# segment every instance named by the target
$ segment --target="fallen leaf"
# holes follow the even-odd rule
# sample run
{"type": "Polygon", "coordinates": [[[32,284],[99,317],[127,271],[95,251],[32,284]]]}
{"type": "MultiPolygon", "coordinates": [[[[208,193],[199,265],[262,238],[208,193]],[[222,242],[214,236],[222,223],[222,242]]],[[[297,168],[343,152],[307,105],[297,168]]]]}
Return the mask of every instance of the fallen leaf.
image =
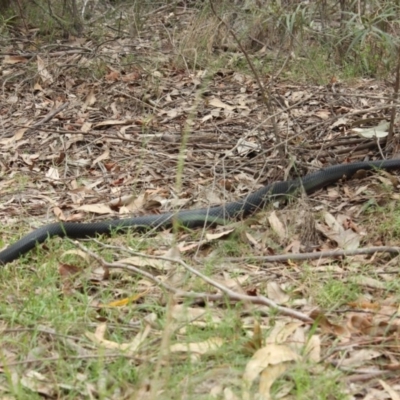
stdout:
{"type": "Polygon", "coordinates": [[[360,235],[357,233],[350,229],[344,229],[342,225],[329,213],[325,213],[324,217],[325,219],[325,225],[320,223],[316,223],[316,228],[327,237],[338,244],[339,247],[345,250],[354,250],[358,248],[360,243],[360,235]]]}
{"type": "Polygon", "coordinates": [[[388,383],[382,380],[379,380],[379,382],[385,390],[389,395],[392,400],[400,400],[400,394],[393,389],[388,383]]]}
{"type": "Polygon", "coordinates": [[[108,146],[106,146],[105,151],[92,162],[92,167],[96,165],[98,163],[104,160],[109,159],[110,155],[110,151],[108,146]]]}
{"type": "Polygon", "coordinates": [[[223,102],[219,99],[218,98],[214,98],[209,101],[209,105],[219,108],[221,108],[229,110],[234,110],[235,108],[236,107],[227,104],[223,102]]]}
{"type": "MultiPolygon", "coordinates": [[[[255,380],[261,375],[263,371],[272,367],[271,371],[275,380],[279,376],[278,373],[282,373],[286,370],[287,366],[285,363],[289,361],[299,361],[301,357],[286,345],[268,344],[268,345],[256,351],[251,360],[247,363],[243,377],[243,382],[244,396],[246,399],[250,399],[250,389],[255,380]],[[282,365],[279,368],[273,368],[278,365],[282,365]]],[[[273,382],[271,383],[264,374],[265,383],[260,382],[260,390],[267,390],[273,382]]],[[[265,397],[265,392],[263,394],[265,397]]]]}
{"type": "Polygon", "coordinates": [[[119,350],[123,352],[127,355],[134,355],[137,351],[150,332],[151,328],[147,323],[143,331],[139,332],[131,342],[125,343],[119,343],[104,339],[105,334],[107,329],[107,325],[105,323],[101,323],[96,329],[95,333],[89,332],[85,332],[86,337],[99,346],[107,349],[114,350],[119,350]]]}
{"type": "Polygon", "coordinates": [[[283,362],[276,365],[271,365],[263,370],[261,373],[260,378],[259,390],[258,392],[262,397],[263,400],[267,400],[271,399],[271,395],[270,390],[275,380],[279,378],[287,369],[291,365],[287,362],[283,362]]]}
{"type": "Polygon", "coordinates": [[[76,210],[94,213],[97,214],[111,214],[113,213],[110,207],[104,204],[90,204],[88,205],[83,205],[77,208],[76,209],[76,210]]]}
{"type": "Polygon", "coordinates": [[[147,289],[147,290],[141,293],[119,300],[111,302],[106,305],[100,305],[100,307],[120,307],[124,306],[129,305],[136,302],[140,299],[144,297],[149,291],[149,289],[147,289]]]}
{"type": "Polygon", "coordinates": [[[290,300],[290,296],[284,292],[276,282],[268,282],[267,285],[267,292],[268,298],[274,301],[278,304],[282,304],[286,303],[290,300]]]}
{"type": "Polygon", "coordinates": [[[39,55],[36,56],[37,60],[37,64],[38,70],[39,75],[44,83],[49,84],[53,83],[54,81],[54,79],[47,69],[43,60],[39,55]]]}
{"type": "Polygon", "coordinates": [[[377,126],[365,128],[355,128],[351,129],[351,131],[358,134],[359,136],[370,139],[375,137],[376,138],[382,138],[387,136],[388,135],[388,131],[390,124],[391,123],[384,120],[377,125],[377,126]]]}
{"type": "Polygon", "coordinates": [[[218,337],[214,337],[205,341],[199,342],[184,343],[180,343],[174,344],[170,346],[170,352],[182,352],[189,353],[190,358],[194,361],[198,361],[201,355],[203,355],[215,352],[218,349],[224,344],[224,340],[218,337]]]}
{"type": "Polygon", "coordinates": [[[270,225],[272,229],[278,236],[280,240],[285,241],[287,238],[287,233],[285,228],[283,224],[278,217],[275,211],[274,211],[269,214],[268,219],[270,225]]]}

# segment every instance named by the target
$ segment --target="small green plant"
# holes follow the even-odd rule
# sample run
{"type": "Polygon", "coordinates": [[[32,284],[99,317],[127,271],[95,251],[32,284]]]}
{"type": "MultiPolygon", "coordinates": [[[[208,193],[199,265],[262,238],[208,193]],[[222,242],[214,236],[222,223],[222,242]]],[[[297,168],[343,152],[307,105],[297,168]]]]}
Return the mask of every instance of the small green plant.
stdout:
{"type": "Polygon", "coordinates": [[[294,388],[293,393],[296,399],[303,400],[313,399],[324,400],[329,400],[333,399],[338,400],[347,400],[348,396],[345,391],[343,385],[340,381],[340,372],[333,370],[325,370],[323,374],[315,373],[315,367],[305,365],[300,363],[292,369],[288,375],[294,384],[294,388]]]}

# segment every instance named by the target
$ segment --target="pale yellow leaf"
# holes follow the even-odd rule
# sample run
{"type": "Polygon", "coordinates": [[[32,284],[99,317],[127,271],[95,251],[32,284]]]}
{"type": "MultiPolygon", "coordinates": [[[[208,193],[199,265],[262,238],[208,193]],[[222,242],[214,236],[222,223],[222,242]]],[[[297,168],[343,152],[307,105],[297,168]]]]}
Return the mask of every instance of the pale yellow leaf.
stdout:
{"type": "Polygon", "coordinates": [[[209,101],[209,105],[219,108],[221,108],[229,110],[234,110],[235,108],[236,107],[227,104],[223,102],[219,99],[218,98],[214,98],[209,101]]]}
{"type": "Polygon", "coordinates": [[[143,331],[139,332],[135,337],[133,341],[126,343],[119,343],[104,339],[106,328],[106,324],[100,324],[96,330],[94,334],[91,332],[85,332],[85,335],[96,344],[104,348],[114,350],[119,350],[127,354],[132,355],[137,352],[138,349],[143,342],[151,331],[151,327],[147,324],[143,331]]]}
{"type": "Polygon", "coordinates": [[[94,125],[93,128],[96,129],[101,127],[112,126],[118,125],[116,126],[123,125],[132,124],[133,120],[129,119],[124,119],[126,120],[106,120],[94,125]]]}
{"type": "Polygon", "coordinates": [[[274,301],[278,304],[283,304],[289,301],[290,300],[290,296],[283,291],[280,287],[277,282],[267,282],[267,292],[268,298],[274,301]]]}
{"type": "Polygon", "coordinates": [[[391,123],[384,120],[377,125],[377,126],[365,128],[355,128],[351,129],[351,131],[365,138],[382,138],[387,136],[388,135],[388,131],[390,124],[391,123]]]}
{"type": "Polygon", "coordinates": [[[53,180],[59,180],[59,172],[57,168],[51,167],[50,167],[46,173],[45,176],[50,179],[53,180]]]}
{"type": "Polygon", "coordinates": [[[266,344],[281,344],[285,342],[289,337],[304,323],[298,322],[294,322],[288,323],[285,321],[276,321],[275,325],[269,334],[266,340],[266,344]]]}
{"type": "Polygon", "coordinates": [[[80,130],[85,133],[89,132],[90,131],[92,127],[92,123],[88,122],[84,122],[82,125],[80,130]]]}
{"type": "Polygon", "coordinates": [[[222,232],[212,233],[207,233],[205,236],[208,241],[216,240],[227,236],[234,231],[234,229],[230,229],[222,232]]]}
{"type": "Polygon", "coordinates": [[[246,385],[250,386],[263,370],[271,365],[276,365],[284,362],[291,361],[296,361],[300,359],[300,356],[287,346],[283,345],[275,344],[268,344],[268,345],[256,351],[250,361],[247,363],[244,375],[243,376],[243,380],[246,385]]]}
{"type": "Polygon", "coordinates": [[[354,368],[358,366],[362,366],[366,364],[366,362],[379,357],[383,354],[382,353],[375,350],[369,349],[362,349],[360,350],[356,350],[350,353],[350,356],[347,358],[345,358],[339,363],[343,366],[350,367],[354,368]]]}
{"type": "Polygon", "coordinates": [[[321,358],[321,340],[319,336],[317,335],[312,335],[308,341],[307,341],[304,353],[308,359],[312,361],[317,363],[320,362],[321,358]]]}
{"type": "Polygon", "coordinates": [[[276,365],[271,365],[265,369],[261,372],[259,388],[259,394],[263,396],[263,400],[267,400],[271,399],[270,389],[275,381],[277,379],[286,371],[290,363],[284,362],[276,365]]]}
{"type": "Polygon", "coordinates": [[[342,225],[329,213],[325,213],[324,217],[325,219],[325,225],[320,223],[316,223],[316,228],[327,237],[337,243],[339,247],[345,250],[354,250],[358,248],[360,243],[360,235],[351,229],[344,229],[342,225]]]}
{"type": "Polygon", "coordinates": [[[194,353],[200,355],[202,355],[213,352],[219,348],[224,344],[224,340],[222,338],[214,337],[202,342],[182,343],[178,343],[170,346],[170,352],[185,352],[194,353]]]}
{"type": "Polygon", "coordinates": [[[12,142],[21,140],[23,138],[24,134],[29,128],[28,127],[18,128],[17,130],[13,136],[14,137],[4,139],[0,141],[1,144],[7,144],[12,143],[12,142]]]}
{"type": "Polygon", "coordinates": [[[389,395],[391,399],[392,400],[400,400],[400,393],[396,392],[388,383],[382,380],[379,380],[379,382],[385,390],[389,395]]]}
{"type": "Polygon", "coordinates": [[[278,217],[275,211],[274,211],[269,215],[268,220],[270,225],[273,231],[278,235],[279,239],[284,240],[287,238],[287,233],[285,228],[283,224],[278,217]]]}
{"type": "Polygon", "coordinates": [[[48,378],[44,375],[36,371],[32,370],[29,370],[21,377],[20,382],[23,387],[27,388],[33,392],[38,393],[46,397],[53,397],[56,393],[56,386],[52,380],[48,378]]]}
{"type": "Polygon", "coordinates": [[[41,78],[44,83],[50,84],[54,82],[54,79],[47,69],[43,60],[40,56],[37,55],[36,58],[37,58],[37,62],[38,72],[41,78]]]}
{"type": "Polygon", "coordinates": [[[13,55],[6,55],[3,59],[3,63],[11,65],[21,63],[25,63],[29,60],[26,57],[13,55]]]}
{"type": "Polygon", "coordinates": [[[110,207],[104,204],[89,204],[87,205],[83,205],[77,208],[77,210],[81,211],[90,212],[97,214],[111,214],[113,213],[110,207]]]}
{"type": "Polygon", "coordinates": [[[94,166],[101,161],[108,159],[109,159],[110,153],[109,147],[107,146],[102,154],[95,159],[92,163],[92,167],[94,166]]]}

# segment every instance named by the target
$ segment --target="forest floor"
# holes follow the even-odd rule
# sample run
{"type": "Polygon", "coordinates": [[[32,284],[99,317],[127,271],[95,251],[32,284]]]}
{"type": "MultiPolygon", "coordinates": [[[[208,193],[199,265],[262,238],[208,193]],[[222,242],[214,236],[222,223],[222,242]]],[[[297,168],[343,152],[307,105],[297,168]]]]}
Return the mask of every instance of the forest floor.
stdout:
{"type": "MultiPolygon", "coordinates": [[[[396,173],[378,172],[349,181],[344,180],[307,197],[300,193],[289,201],[274,202],[251,218],[224,226],[194,230],[176,229],[118,235],[77,242],[66,239],[52,239],[1,270],[0,287],[3,300],[0,304],[0,394],[14,398],[245,399],[260,393],[266,398],[296,399],[399,398],[398,359],[399,258],[400,212],[396,173]]],[[[182,47],[182,38],[194,32],[195,11],[187,9],[172,13],[164,10],[150,14],[138,34],[106,28],[94,37],[42,41],[34,30],[2,38],[0,109],[0,247],[5,247],[37,227],[56,221],[84,222],[219,205],[240,198],[270,182],[295,178],[330,165],[383,158],[386,127],[381,122],[390,118],[389,100],[394,89],[386,81],[360,78],[347,81],[327,75],[309,83],[286,71],[274,75],[267,65],[274,57],[263,48],[251,55],[252,60],[264,60],[255,77],[241,52],[211,47],[209,57],[198,58],[182,47]],[[258,80],[265,86],[268,99],[264,101],[258,80]],[[383,138],[367,137],[372,128],[383,138]]]]}

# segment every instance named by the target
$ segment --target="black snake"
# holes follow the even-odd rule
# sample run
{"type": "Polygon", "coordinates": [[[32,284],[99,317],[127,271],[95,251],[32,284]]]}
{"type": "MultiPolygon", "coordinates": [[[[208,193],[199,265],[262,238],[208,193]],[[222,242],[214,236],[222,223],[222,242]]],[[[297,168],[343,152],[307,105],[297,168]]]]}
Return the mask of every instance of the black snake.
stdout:
{"type": "Polygon", "coordinates": [[[169,212],[157,215],[149,215],[124,219],[119,219],[89,223],[56,222],[36,229],[5,249],[0,252],[0,264],[6,264],[16,259],[47,239],[54,236],[74,238],[82,238],[93,237],[98,234],[109,234],[114,231],[123,232],[129,229],[144,230],[152,228],[163,228],[170,227],[175,220],[179,225],[191,228],[208,226],[248,216],[263,207],[269,202],[277,197],[293,194],[296,190],[303,188],[306,193],[310,193],[335,182],[344,177],[350,178],[359,170],[383,169],[387,170],[400,168],[400,159],[392,159],[367,162],[358,162],[331,166],[297,179],[271,183],[237,201],[218,206],[191,210],[184,210],[176,212],[169,212]]]}

